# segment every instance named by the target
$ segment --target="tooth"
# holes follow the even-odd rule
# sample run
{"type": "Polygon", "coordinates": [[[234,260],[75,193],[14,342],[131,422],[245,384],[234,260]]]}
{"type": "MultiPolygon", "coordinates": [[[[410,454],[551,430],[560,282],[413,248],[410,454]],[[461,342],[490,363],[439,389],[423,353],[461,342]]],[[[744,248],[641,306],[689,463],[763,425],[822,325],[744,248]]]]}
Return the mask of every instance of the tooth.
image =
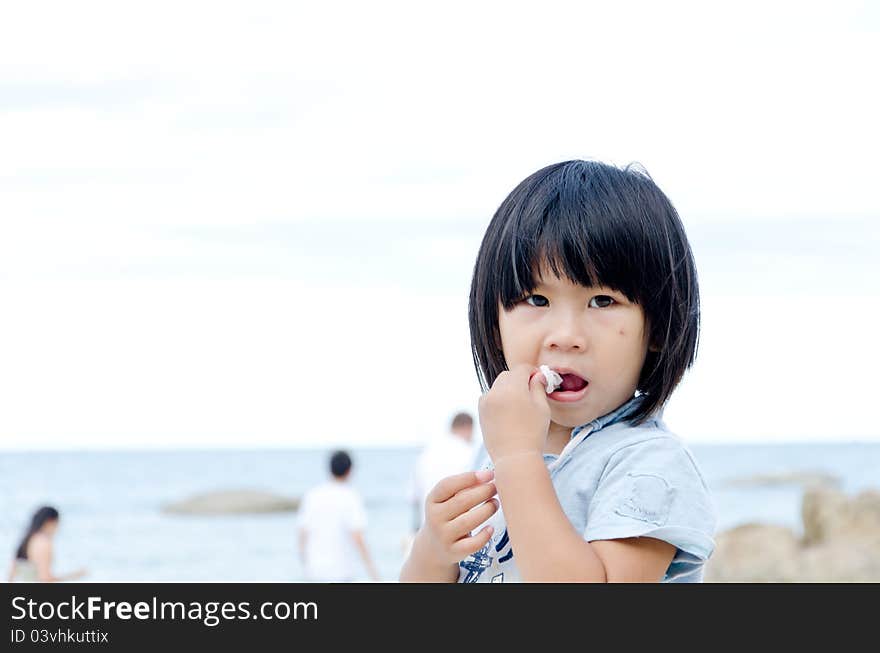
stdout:
{"type": "Polygon", "coordinates": [[[562,377],[555,371],[550,368],[546,365],[541,365],[539,368],[546,381],[546,393],[549,394],[559,388],[562,384],[562,377]]]}

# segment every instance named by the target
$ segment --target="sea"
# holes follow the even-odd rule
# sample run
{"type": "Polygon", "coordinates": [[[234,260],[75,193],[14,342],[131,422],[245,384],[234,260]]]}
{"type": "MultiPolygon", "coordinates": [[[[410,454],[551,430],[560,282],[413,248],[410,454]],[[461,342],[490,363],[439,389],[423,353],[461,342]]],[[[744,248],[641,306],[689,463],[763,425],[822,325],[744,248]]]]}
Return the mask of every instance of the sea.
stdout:
{"type": "MultiPolygon", "coordinates": [[[[89,571],[84,581],[126,582],[181,581],[246,581],[295,582],[303,579],[297,548],[296,513],[231,516],[186,516],[163,513],[164,504],[214,490],[255,489],[296,497],[327,478],[328,449],[260,450],[203,450],[0,452],[0,552],[9,562],[33,511],[42,504],[54,505],[61,512],[61,525],[55,540],[54,572],[61,573],[84,567],[89,571]]],[[[800,532],[802,487],[799,483],[754,484],[737,482],[762,474],[820,473],[836,477],[842,490],[851,494],[870,488],[880,488],[880,443],[850,442],[843,443],[753,444],[689,444],[710,487],[718,516],[718,532],[749,522],[779,524],[800,532]]],[[[362,495],[368,515],[366,539],[383,581],[396,581],[413,521],[413,510],[408,501],[409,478],[418,453],[418,448],[350,449],[354,465],[351,483],[362,495]]]]}

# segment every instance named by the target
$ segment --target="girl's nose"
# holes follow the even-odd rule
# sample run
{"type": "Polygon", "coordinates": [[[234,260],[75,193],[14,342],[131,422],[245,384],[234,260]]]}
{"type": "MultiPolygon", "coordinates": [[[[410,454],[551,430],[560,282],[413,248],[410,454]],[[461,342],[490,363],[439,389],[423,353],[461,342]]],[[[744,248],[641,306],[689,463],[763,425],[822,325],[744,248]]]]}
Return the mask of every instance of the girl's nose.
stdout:
{"type": "Polygon", "coordinates": [[[587,342],[587,338],[582,325],[580,325],[573,315],[565,318],[554,321],[550,326],[546,335],[544,347],[552,350],[571,351],[582,351],[586,350],[587,342]]]}

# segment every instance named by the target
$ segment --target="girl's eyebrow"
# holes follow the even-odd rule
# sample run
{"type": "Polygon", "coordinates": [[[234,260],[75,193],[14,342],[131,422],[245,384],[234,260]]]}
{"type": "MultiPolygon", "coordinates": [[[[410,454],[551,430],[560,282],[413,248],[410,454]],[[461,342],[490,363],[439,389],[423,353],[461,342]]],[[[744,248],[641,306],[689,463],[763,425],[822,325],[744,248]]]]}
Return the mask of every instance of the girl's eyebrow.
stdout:
{"type": "MultiPolygon", "coordinates": [[[[585,286],[578,283],[578,285],[590,291],[606,291],[622,295],[622,292],[610,286],[602,284],[585,286]]],[[[547,283],[542,277],[537,277],[534,279],[535,283],[534,290],[551,287],[555,285],[561,285],[568,280],[558,280],[554,283],[547,283]]]]}
{"type": "Polygon", "coordinates": [[[591,291],[608,291],[625,297],[623,292],[601,282],[595,285],[584,286],[578,282],[564,275],[560,276],[556,274],[548,266],[533,271],[532,279],[534,286],[530,293],[533,293],[540,289],[551,289],[553,286],[574,283],[583,287],[591,291]]]}

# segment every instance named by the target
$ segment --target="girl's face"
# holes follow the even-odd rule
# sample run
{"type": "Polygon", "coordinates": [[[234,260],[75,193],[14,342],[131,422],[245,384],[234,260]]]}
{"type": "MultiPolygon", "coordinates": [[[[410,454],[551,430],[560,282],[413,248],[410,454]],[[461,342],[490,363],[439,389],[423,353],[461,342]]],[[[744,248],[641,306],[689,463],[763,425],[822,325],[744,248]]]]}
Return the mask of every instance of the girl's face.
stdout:
{"type": "Polygon", "coordinates": [[[551,409],[551,431],[574,428],[612,411],[633,397],[648,349],[648,331],[643,310],[639,305],[629,302],[623,294],[606,287],[585,287],[557,277],[548,268],[542,268],[538,285],[534,291],[508,311],[499,306],[499,327],[503,351],[508,368],[524,363],[537,367],[543,363],[562,373],[570,373],[573,390],[553,393],[549,396],[551,409]],[[583,384],[576,377],[587,381],[586,387],[576,389],[583,384]]]}
{"type": "Polygon", "coordinates": [[[51,537],[55,534],[58,528],[58,519],[50,519],[45,522],[40,529],[40,531],[51,537]]]}

